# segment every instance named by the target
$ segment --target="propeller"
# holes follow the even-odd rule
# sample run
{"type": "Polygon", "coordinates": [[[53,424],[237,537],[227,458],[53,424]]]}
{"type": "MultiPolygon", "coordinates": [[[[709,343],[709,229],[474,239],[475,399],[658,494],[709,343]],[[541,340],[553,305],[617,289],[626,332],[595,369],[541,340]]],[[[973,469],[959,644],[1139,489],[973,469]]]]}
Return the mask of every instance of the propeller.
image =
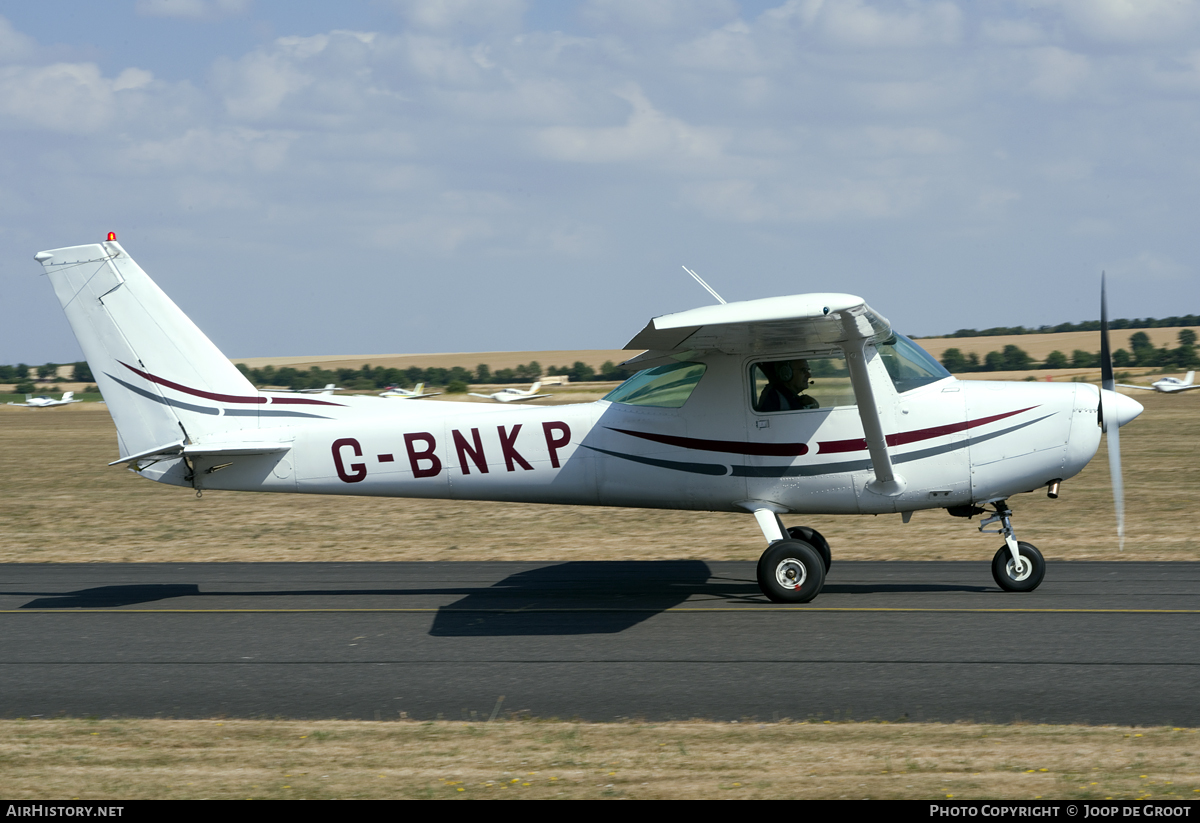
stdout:
{"type": "Polygon", "coordinates": [[[1107,436],[1108,448],[1108,457],[1117,525],[1119,551],[1123,551],[1125,531],[1125,506],[1119,437],[1120,421],[1117,407],[1114,376],[1109,339],[1106,298],[1106,276],[1102,271],[1101,292],[1101,349],[1100,353],[1101,367],[1101,419],[1107,436]]]}
{"type": "Polygon", "coordinates": [[[1101,365],[1100,420],[1103,431],[1107,434],[1109,466],[1113,491],[1114,507],[1117,519],[1119,550],[1123,552],[1125,525],[1125,506],[1119,436],[1120,427],[1133,420],[1144,410],[1141,404],[1129,397],[1116,392],[1109,338],[1106,298],[1105,276],[1102,272],[1101,291],[1101,365]]]}

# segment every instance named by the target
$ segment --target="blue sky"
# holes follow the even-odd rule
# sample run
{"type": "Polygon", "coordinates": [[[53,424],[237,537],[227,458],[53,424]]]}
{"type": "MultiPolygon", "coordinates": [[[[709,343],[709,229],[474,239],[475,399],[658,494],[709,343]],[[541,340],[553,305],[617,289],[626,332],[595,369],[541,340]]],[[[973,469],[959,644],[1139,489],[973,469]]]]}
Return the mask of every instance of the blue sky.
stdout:
{"type": "Polygon", "coordinates": [[[907,334],[938,334],[964,327],[1053,323],[1097,317],[1099,273],[1107,269],[1114,317],[1162,316],[1200,312],[1195,208],[1200,158],[1200,4],[1190,0],[766,1],[702,0],[399,0],[340,4],[231,0],[137,0],[96,4],[46,0],[0,4],[0,271],[7,300],[0,326],[0,363],[74,361],[80,353],[32,254],[39,250],[100,240],[108,230],[231,357],[619,347],[652,316],[710,302],[679,266],[693,267],[728,300],[817,291],[858,293],[907,334]]]}

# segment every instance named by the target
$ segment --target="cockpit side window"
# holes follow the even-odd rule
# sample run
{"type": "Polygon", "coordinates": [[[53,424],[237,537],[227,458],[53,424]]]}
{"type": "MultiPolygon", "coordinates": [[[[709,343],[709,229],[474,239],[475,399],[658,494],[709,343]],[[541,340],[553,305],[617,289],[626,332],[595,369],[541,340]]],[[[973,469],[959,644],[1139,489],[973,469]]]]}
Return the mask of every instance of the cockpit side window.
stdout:
{"type": "Polygon", "coordinates": [[[706,369],[705,363],[679,362],[648,369],[636,373],[602,399],[629,405],[666,408],[681,408],[694,390],[706,369]]]}
{"type": "Polygon", "coordinates": [[[759,413],[831,408],[841,406],[854,406],[855,400],[845,359],[838,357],[821,358],[799,358],[757,362],[751,365],[752,408],[759,413]]]}

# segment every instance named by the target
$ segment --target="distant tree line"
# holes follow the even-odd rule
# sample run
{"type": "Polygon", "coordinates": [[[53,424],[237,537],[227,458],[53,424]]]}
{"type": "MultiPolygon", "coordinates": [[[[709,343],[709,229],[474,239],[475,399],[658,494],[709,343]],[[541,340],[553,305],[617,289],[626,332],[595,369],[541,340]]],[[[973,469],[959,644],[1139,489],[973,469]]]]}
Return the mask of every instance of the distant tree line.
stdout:
{"type": "Polygon", "coordinates": [[[408,389],[419,383],[438,387],[463,386],[480,384],[531,383],[545,376],[567,375],[574,382],[623,380],[632,372],[617,367],[612,361],[606,361],[598,370],[580,361],[571,366],[543,368],[536,360],[515,367],[493,370],[486,364],[478,364],[474,371],[459,367],[448,368],[412,366],[404,369],[377,367],[366,364],[361,368],[323,369],[315,366],[302,370],[290,367],[276,368],[270,365],[253,370],[241,362],[235,366],[256,386],[279,386],[294,389],[319,389],[331,383],[345,389],[367,391],[394,385],[408,389]]]}
{"type": "MultiPolygon", "coordinates": [[[[1053,326],[1045,325],[1033,328],[1022,327],[996,327],[982,330],[970,329],[960,329],[949,335],[929,335],[920,339],[941,338],[953,338],[1042,334],[1087,331],[1098,331],[1100,327],[1100,320],[1095,320],[1076,323],[1064,323],[1053,326]]],[[[1118,319],[1109,321],[1109,328],[1114,330],[1200,326],[1200,315],[1187,315],[1156,319],[1152,318],[1136,319],[1118,319]]]]}
{"type": "MultiPolygon", "coordinates": [[[[982,360],[974,353],[964,354],[959,348],[949,348],[942,354],[941,363],[951,373],[1074,368],[1094,368],[1100,365],[1100,353],[1076,349],[1069,357],[1061,351],[1053,351],[1040,363],[1019,347],[1009,344],[1000,351],[988,352],[982,360]]],[[[1197,335],[1193,330],[1185,328],[1178,333],[1178,347],[1153,347],[1146,332],[1137,332],[1130,337],[1130,350],[1120,349],[1113,352],[1112,359],[1114,368],[1144,367],[1159,368],[1195,368],[1200,365],[1195,346],[1197,335]]]]}
{"type": "Polygon", "coordinates": [[[0,383],[10,383],[31,381],[35,379],[47,382],[95,382],[87,362],[82,361],[70,364],[47,363],[40,366],[31,366],[21,363],[15,365],[0,365],[0,383]],[[58,369],[64,365],[72,365],[72,376],[68,378],[58,377],[58,369]]]}

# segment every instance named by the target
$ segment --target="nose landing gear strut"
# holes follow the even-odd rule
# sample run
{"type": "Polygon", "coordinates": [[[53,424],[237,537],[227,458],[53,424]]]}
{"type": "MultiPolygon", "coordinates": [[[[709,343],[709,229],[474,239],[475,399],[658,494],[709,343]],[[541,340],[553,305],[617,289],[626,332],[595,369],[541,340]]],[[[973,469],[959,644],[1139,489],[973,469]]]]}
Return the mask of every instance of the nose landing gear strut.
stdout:
{"type": "Polygon", "coordinates": [[[995,513],[979,523],[980,533],[1003,534],[1006,543],[998,550],[992,561],[992,573],[995,581],[1004,591],[1019,592],[1033,591],[1040,585],[1045,573],[1045,561],[1039,550],[1031,544],[1017,541],[1010,519],[1012,514],[1005,500],[994,503],[995,513]],[[984,527],[996,522],[1000,522],[1000,528],[988,529],[984,527]]]}

